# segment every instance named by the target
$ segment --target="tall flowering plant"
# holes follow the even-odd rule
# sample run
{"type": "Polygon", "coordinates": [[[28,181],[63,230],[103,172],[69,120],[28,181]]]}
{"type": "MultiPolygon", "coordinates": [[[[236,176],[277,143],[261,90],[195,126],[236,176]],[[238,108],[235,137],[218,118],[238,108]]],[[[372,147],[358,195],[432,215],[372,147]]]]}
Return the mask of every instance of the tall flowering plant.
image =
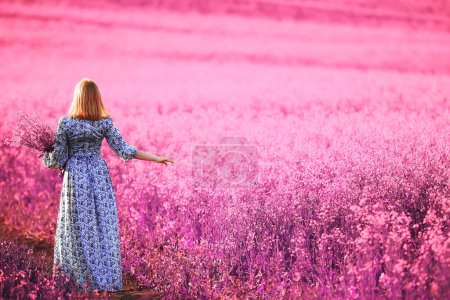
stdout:
{"type": "MultiPolygon", "coordinates": [[[[56,132],[46,123],[40,119],[37,113],[28,113],[21,111],[16,112],[17,120],[13,126],[9,125],[12,129],[12,133],[11,137],[7,138],[4,143],[11,146],[22,147],[26,147],[38,151],[40,157],[44,156],[45,154],[53,151],[55,146],[56,138],[56,132]]],[[[60,170],[59,176],[62,176],[64,170],[60,170]]]]}

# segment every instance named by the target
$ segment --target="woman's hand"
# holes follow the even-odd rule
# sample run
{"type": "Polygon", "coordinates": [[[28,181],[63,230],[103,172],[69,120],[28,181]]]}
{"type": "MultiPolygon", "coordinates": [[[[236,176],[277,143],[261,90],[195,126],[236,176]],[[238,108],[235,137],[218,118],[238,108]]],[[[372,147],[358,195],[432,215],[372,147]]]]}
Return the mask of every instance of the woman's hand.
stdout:
{"type": "Polygon", "coordinates": [[[167,166],[169,162],[170,163],[174,163],[172,160],[166,157],[153,155],[153,154],[148,153],[138,150],[136,152],[135,158],[140,160],[153,161],[159,163],[161,163],[167,166]]]}
{"type": "Polygon", "coordinates": [[[167,166],[169,162],[170,163],[175,163],[172,160],[166,157],[158,157],[156,161],[156,162],[161,163],[167,166]]]}

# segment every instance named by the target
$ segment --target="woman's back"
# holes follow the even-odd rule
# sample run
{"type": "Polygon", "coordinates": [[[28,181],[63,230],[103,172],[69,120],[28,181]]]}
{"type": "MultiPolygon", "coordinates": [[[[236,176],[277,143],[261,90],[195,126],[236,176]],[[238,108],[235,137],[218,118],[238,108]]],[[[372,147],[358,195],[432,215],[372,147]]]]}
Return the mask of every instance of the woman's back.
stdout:
{"type": "MultiPolygon", "coordinates": [[[[110,126],[111,122],[106,123],[106,118],[92,121],[90,120],[86,120],[75,118],[65,117],[64,123],[69,153],[69,158],[80,152],[101,154],[100,152],[102,141],[105,136],[107,131],[106,129],[110,126]]],[[[109,117],[107,119],[112,120],[109,117]]]]}
{"type": "Polygon", "coordinates": [[[63,116],[60,118],[57,131],[57,135],[54,154],[53,156],[49,156],[44,160],[44,164],[48,167],[59,168],[70,165],[72,157],[85,157],[100,156],[103,138],[106,138],[109,145],[118,156],[122,157],[124,161],[128,161],[135,156],[137,149],[133,146],[126,143],[121,134],[114,124],[111,117],[108,117],[97,120],[88,120],[63,116]]]}

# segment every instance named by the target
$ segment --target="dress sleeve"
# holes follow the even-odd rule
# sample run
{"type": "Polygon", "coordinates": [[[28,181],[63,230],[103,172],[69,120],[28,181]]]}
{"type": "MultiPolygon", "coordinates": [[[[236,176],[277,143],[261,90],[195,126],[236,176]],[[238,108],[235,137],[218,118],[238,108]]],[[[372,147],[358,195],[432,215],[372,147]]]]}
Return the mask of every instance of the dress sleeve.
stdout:
{"type": "Polygon", "coordinates": [[[107,118],[106,120],[105,137],[109,146],[112,148],[116,155],[120,157],[126,162],[130,160],[135,157],[137,150],[134,146],[126,143],[118,129],[115,126],[111,118],[107,118]]]}
{"type": "Polygon", "coordinates": [[[44,154],[43,161],[44,166],[48,168],[57,169],[64,168],[65,165],[68,158],[68,154],[67,135],[64,129],[64,117],[61,117],[59,120],[58,126],[56,134],[56,138],[54,150],[51,152],[47,152],[44,154]]]}

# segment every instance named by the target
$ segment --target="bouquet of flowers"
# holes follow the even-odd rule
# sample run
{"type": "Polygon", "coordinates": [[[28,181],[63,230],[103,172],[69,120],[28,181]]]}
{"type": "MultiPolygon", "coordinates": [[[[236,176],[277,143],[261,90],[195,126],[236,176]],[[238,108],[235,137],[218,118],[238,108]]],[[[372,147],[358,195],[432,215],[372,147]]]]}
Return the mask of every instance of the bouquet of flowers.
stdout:
{"type": "MultiPolygon", "coordinates": [[[[38,117],[37,113],[30,114],[20,111],[16,113],[17,117],[17,121],[12,128],[12,137],[5,139],[5,144],[13,146],[21,146],[36,150],[40,153],[39,157],[45,156],[45,154],[54,150],[56,139],[56,133],[48,124],[44,122],[38,117]]],[[[63,170],[60,170],[59,176],[63,174],[63,170]]]]}

